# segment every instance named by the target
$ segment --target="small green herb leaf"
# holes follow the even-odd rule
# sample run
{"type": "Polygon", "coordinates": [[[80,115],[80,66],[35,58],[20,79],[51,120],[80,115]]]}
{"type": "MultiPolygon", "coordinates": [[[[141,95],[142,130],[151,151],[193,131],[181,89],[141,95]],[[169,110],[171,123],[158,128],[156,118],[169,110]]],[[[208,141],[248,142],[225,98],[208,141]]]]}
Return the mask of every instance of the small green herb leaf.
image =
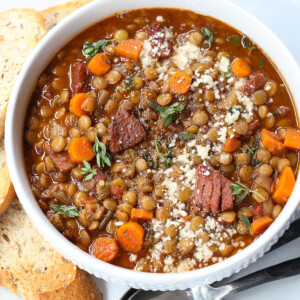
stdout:
{"type": "Polygon", "coordinates": [[[263,199],[264,199],[260,194],[255,191],[252,190],[245,185],[239,182],[235,182],[237,183],[232,183],[229,185],[229,189],[230,188],[233,190],[232,195],[240,195],[236,200],[237,203],[243,200],[249,193],[253,193],[262,198],[263,199]]]}
{"type": "Polygon", "coordinates": [[[236,44],[242,43],[241,42],[241,40],[239,38],[235,37],[229,37],[228,40],[236,44]]]}
{"type": "Polygon", "coordinates": [[[70,217],[74,218],[79,216],[79,212],[77,208],[75,207],[63,205],[50,205],[51,209],[55,211],[57,213],[70,217]]]}
{"type": "Polygon", "coordinates": [[[82,168],[81,169],[81,174],[86,174],[87,176],[85,178],[86,181],[92,179],[97,173],[98,172],[94,169],[92,169],[90,165],[87,161],[83,160],[84,167],[82,168]]]}
{"type": "Polygon", "coordinates": [[[153,166],[153,162],[151,157],[149,153],[145,152],[143,152],[142,155],[143,159],[145,159],[148,165],[148,166],[152,167],[153,166]]]}
{"type": "Polygon", "coordinates": [[[100,48],[104,48],[111,42],[115,40],[110,40],[102,39],[95,42],[88,42],[83,45],[82,54],[90,58],[97,54],[100,48]]]}
{"type": "Polygon", "coordinates": [[[250,40],[247,36],[243,36],[242,41],[241,39],[241,43],[244,48],[248,48],[250,50],[249,54],[250,54],[252,50],[257,49],[257,48],[250,40]]]}
{"type": "Polygon", "coordinates": [[[265,62],[265,58],[262,58],[259,63],[259,67],[262,68],[264,67],[265,62]]]}
{"type": "Polygon", "coordinates": [[[261,148],[257,146],[257,147],[250,148],[247,144],[246,146],[247,148],[247,152],[251,160],[252,164],[256,166],[261,164],[260,162],[253,158],[254,155],[257,150],[261,148]]]}
{"type": "Polygon", "coordinates": [[[279,109],[276,110],[272,113],[274,116],[279,118],[280,120],[281,116],[280,118],[280,114],[278,110],[279,109]]]}
{"type": "Polygon", "coordinates": [[[220,71],[221,75],[226,76],[224,77],[229,78],[230,77],[232,73],[230,69],[226,72],[222,71],[219,67],[219,73],[220,71]]]}
{"type": "Polygon", "coordinates": [[[164,119],[163,123],[165,127],[166,126],[170,125],[180,113],[182,113],[185,107],[185,105],[186,104],[177,102],[167,107],[162,107],[155,103],[149,101],[151,107],[157,111],[161,113],[160,114],[164,119]]]}
{"type": "Polygon", "coordinates": [[[282,97],[285,97],[286,95],[286,93],[284,89],[281,89],[282,97]]]}
{"type": "Polygon", "coordinates": [[[96,161],[99,168],[104,168],[105,164],[108,166],[111,166],[111,160],[110,156],[106,151],[106,146],[102,143],[99,140],[96,134],[95,137],[95,142],[93,146],[93,150],[96,156],[96,161]]]}
{"type": "Polygon", "coordinates": [[[195,134],[193,133],[179,133],[178,136],[179,139],[184,140],[190,140],[194,138],[195,136],[195,134]]]}
{"type": "Polygon", "coordinates": [[[202,27],[201,30],[202,36],[204,39],[208,39],[209,45],[209,49],[211,49],[213,41],[214,41],[214,37],[213,32],[209,29],[205,27],[202,27]]]}
{"type": "Polygon", "coordinates": [[[170,168],[173,163],[171,152],[173,148],[171,148],[167,146],[168,150],[167,152],[163,153],[161,153],[161,145],[159,141],[155,140],[154,139],[153,143],[156,149],[157,155],[156,161],[154,165],[154,168],[156,168],[161,165],[164,164],[166,168],[170,168]]]}
{"type": "Polygon", "coordinates": [[[247,228],[251,231],[251,229],[250,224],[251,224],[249,220],[245,215],[241,214],[240,214],[242,221],[247,228]]]}
{"type": "Polygon", "coordinates": [[[244,112],[242,108],[238,107],[234,107],[230,108],[226,111],[232,114],[234,114],[234,111],[240,111],[238,112],[243,113],[244,112]]]}
{"type": "Polygon", "coordinates": [[[134,79],[133,75],[131,76],[130,76],[123,81],[125,86],[127,86],[123,89],[126,91],[131,91],[135,85],[136,83],[132,80],[134,79]]]}

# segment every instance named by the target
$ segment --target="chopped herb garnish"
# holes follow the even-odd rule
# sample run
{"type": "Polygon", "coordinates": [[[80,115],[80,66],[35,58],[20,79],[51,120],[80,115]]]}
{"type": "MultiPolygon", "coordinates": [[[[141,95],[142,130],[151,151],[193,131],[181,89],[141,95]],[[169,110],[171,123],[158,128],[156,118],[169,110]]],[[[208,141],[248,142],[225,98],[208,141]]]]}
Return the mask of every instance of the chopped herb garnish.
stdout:
{"type": "Polygon", "coordinates": [[[239,197],[234,201],[237,203],[241,202],[249,193],[251,193],[255,194],[264,200],[264,199],[260,194],[255,191],[252,190],[243,184],[239,182],[235,182],[237,183],[231,183],[229,187],[230,188],[233,190],[232,195],[239,195],[239,197]]]}
{"type": "Polygon", "coordinates": [[[84,167],[82,168],[81,169],[81,174],[86,174],[87,176],[85,178],[86,181],[92,179],[97,173],[98,172],[94,169],[92,169],[90,165],[87,161],[83,160],[84,167]]]}
{"type": "Polygon", "coordinates": [[[55,212],[59,214],[66,215],[66,216],[74,218],[79,216],[79,211],[76,207],[63,205],[50,205],[51,209],[55,211],[55,212]]]}
{"type": "Polygon", "coordinates": [[[151,157],[149,153],[145,152],[143,152],[142,155],[143,159],[145,159],[149,167],[152,167],[153,166],[153,162],[151,157]]]}
{"type": "Polygon", "coordinates": [[[179,133],[178,136],[179,139],[184,140],[190,140],[194,138],[195,136],[195,134],[193,133],[179,133]]]}
{"type": "Polygon", "coordinates": [[[156,168],[161,165],[164,164],[166,168],[170,168],[173,163],[171,152],[173,148],[167,146],[168,150],[167,152],[163,153],[161,153],[161,145],[159,141],[155,140],[154,139],[153,143],[156,149],[157,155],[156,161],[154,165],[154,168],[156,168]]]}
{"type": "Polygon", "coordinates": [[[205,27],[202,27],[201,31],[202,35],[202,36],[204,39],[208,39],[209,45],[209,49],[211,49],[213,41],[214,41],[214,37],[213,32],[209,29],[205,27]]]}
{"type": "Polygon", "coordinates": [[[279,109],[275,110],[272,114],[276,117],[277,116],[280,120],[280,114],[278,110],[279,109]]]}
{"type": "Polygon", "coordinates": [[[229,37],[228,40],[236,44],[242,43],[241,42],[241,40],[239,38],[235,37],[229,37]]]}
{"type": "Polygon", "coordinates": [[[135,85],[136,83],[134,81],[134,76],[132,76],[134,75],[130,76],[123,81],[125,86],[127,86],[123,89],[126,91],[131,91],[135,85]]]}
{"type": "Polygon", "coordinates": [[[93,146],[93,150],[96,156],[96,161],[99,168],[104,168],[105,164],[109,166],[111,166],[111,160],[110,156],[106,151],[106,146],[102,143],[99,140],[96,134],[95,137],[95,142],[93,146]]]}
{"type": "Polygon", "coordinates": [[[255,153],[259,148],[260,150],[260,147],[255,147],[251,148],[247,145],[246,144],[247,150],[247,152],[250,158],[253,165],[258,166],[256,165],[262,164],[253,157],[255,153]]]}
{"type": "Polygon", "coordinates": [[[180,113],[182,113],[185,107],[185,105],[186,104],[177,102],[167,107],[162,107],[155,103],[149,101],[151,107],[159,112],[160,112],[160,114],[164,119],[163,123],[165,127],[166,126],[170,125],[180,113]]]}
{"type": "Polygon", "coordinates": [[[88,42],[83,45],[83,49],[82,51],[83,55],[84,55],[90,58],[97,54],[100,48],[105,48],[110,42],[114,41],[113,39],[111,40],[102,39],[95,42],[88,42]]]}
{"type": "Polygon", "coordinates": [[[257,48],[250,40],[247,36],[243,36],[242,41],[241,39],[241,43],[244,48],[248,48],[250,50],[249,54],[250,54],[252,50],[257,49],[257,48]]]}
{"type": "Polygon", "coordinates": [[[222,71],[219,67],[219,71],[221,74],[222,75],[227,78],[229,78],[230,77],[232,73],[230,69],[226,72],[222,71]]]}
{"type": "Polygon", "coordinates": [[[264,67],[265,62],[265,58],[262,58],[259,63],[259,67],[262,68],[264,67]]]}
{"type": "Polygon", "coordinates": [[[250,231],[251,233],[251,228],[249,219],[243,214],[240,214],[241,218],[241,219],[244,224],[250,231]]]}
{"type": "Polygon", "coordinates": [[[241,113],[243,113],[244,112],[242,108],[238,107],[234,107],[230,108],[226,111],[232,114],[234,114],[234,110],[239,111],[241,113]]]}
{"type": "Polygon", "coordinates": [[[282,97],[285,97],[286,95],[286,93],[284,89],[281,89],[282,97]]]}

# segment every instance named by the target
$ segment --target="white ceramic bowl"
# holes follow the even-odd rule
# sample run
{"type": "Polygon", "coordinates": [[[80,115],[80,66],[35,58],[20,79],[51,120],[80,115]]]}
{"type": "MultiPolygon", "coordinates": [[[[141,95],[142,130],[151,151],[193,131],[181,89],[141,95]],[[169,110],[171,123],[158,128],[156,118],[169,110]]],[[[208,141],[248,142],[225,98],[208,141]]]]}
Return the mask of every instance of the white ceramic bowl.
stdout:
{"type": "Polygon", "coordinates": [[[278,67],[289,86],[294,97],[296,106],[300,108],[300,73],[297,63],[284,45],[265,25],[248,13],[231,3],[220,0],[148,0],[144,1],[134,0],[101,0],[90,3],[67,18],[48,33],[38,45],[24,66],[14,87],[9,104],[6,122],[5,146],[10,174],[18,196],[26,211],[33,223],[48,241],[63,255],[81,268],[96,276],[112,282],[126,285],[137,288],[160,290],[166,290],[183,289],[211,283],[228,276],[246,267],[264,254],[277,240],[288,227],[290,223],[295,217],[300,198],[300,185],[298,180],[295,189],[284,210],[276,220],[264,234],[244,250],[220,263],[201,269],[184,273],[170,274],[164,274],[142,273],[118,267],[101,261],[84,252],[70,242],[51,225],[39,207],[31,191],[24,166],[23,145],[23,135],[25,115],[32,92],[39,76],[59,49],[78,33],[103,18],[117,11],[148,7],[175,7],[188,9],[212,16],[240,30],[248,36],[268,54],[278,67]]]}

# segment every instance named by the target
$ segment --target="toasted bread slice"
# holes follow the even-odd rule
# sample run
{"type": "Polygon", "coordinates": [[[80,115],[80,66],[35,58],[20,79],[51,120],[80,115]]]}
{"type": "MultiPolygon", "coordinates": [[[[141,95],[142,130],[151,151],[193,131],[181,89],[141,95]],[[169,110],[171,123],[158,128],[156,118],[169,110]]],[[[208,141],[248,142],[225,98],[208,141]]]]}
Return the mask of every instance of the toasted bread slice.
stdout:
{"type": "Polygon", "coordinates": [[[0,214],[4,212],[8,207],[15,196],[15,193],[14,188],[10,179],[10,177],[7,165],[5,152],[4,145],[4,140],[3,137],[0,141],[0,179],[1,177],[0,184],[0,214]]]}
{"type": "Polygon", "coordinates": [[[64,258],[52,248],[50,244],[46,242],[31,223],[20,203],[16,198],[12,203],[8,210],[0,216],[0,285],[7,287],[13,292],[20,295],[29,300],[42,299],[87,300],[102,299],[102,295],[90,275],[76,267],[69,261],[64,258]]]}
{"type": "Polygon", "coordinates": [[[44,21],[40,13],[31,9],[12,9],[1,13],[0,14],[0,92],[0,139],[3,137],[6,111],[12,87],[21,68],[29,54],[46,32],[44,21]]]}
{"type": "Polygon", "coordinates": [[[93,0],[75,0],[77,1],[73,1],[61,4],[54,7],[49,8],[45,10],[41,11],[41,13],[45,21],[45,23],[47,31],[51,29],[67,16],[79,8],[92,1],[93,0]]]}

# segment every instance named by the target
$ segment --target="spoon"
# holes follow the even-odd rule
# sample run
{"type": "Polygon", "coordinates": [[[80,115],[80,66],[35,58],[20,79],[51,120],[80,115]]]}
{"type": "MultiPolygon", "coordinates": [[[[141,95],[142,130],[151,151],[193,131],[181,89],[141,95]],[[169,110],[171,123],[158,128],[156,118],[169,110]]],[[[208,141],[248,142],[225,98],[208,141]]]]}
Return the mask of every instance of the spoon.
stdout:
{"type": "MultiPolygon", "coordinates": [[[[258,285],[273,281],[300,274],[300,258],[296,258],[267,268],[253,273],[233,281],[228,284],[222,284],[222,281],[212,284],[185,290],[169,291],[161,292],[163,291],[149,291],[130,289],[120,300],[197,300],[221,300],[228,295],[242,291],[258,285]]],[[[300,218],[291,224],[290,228],[278,241],[271,249],[270,252],[284,245],[300,236],[300,218]]]]}

